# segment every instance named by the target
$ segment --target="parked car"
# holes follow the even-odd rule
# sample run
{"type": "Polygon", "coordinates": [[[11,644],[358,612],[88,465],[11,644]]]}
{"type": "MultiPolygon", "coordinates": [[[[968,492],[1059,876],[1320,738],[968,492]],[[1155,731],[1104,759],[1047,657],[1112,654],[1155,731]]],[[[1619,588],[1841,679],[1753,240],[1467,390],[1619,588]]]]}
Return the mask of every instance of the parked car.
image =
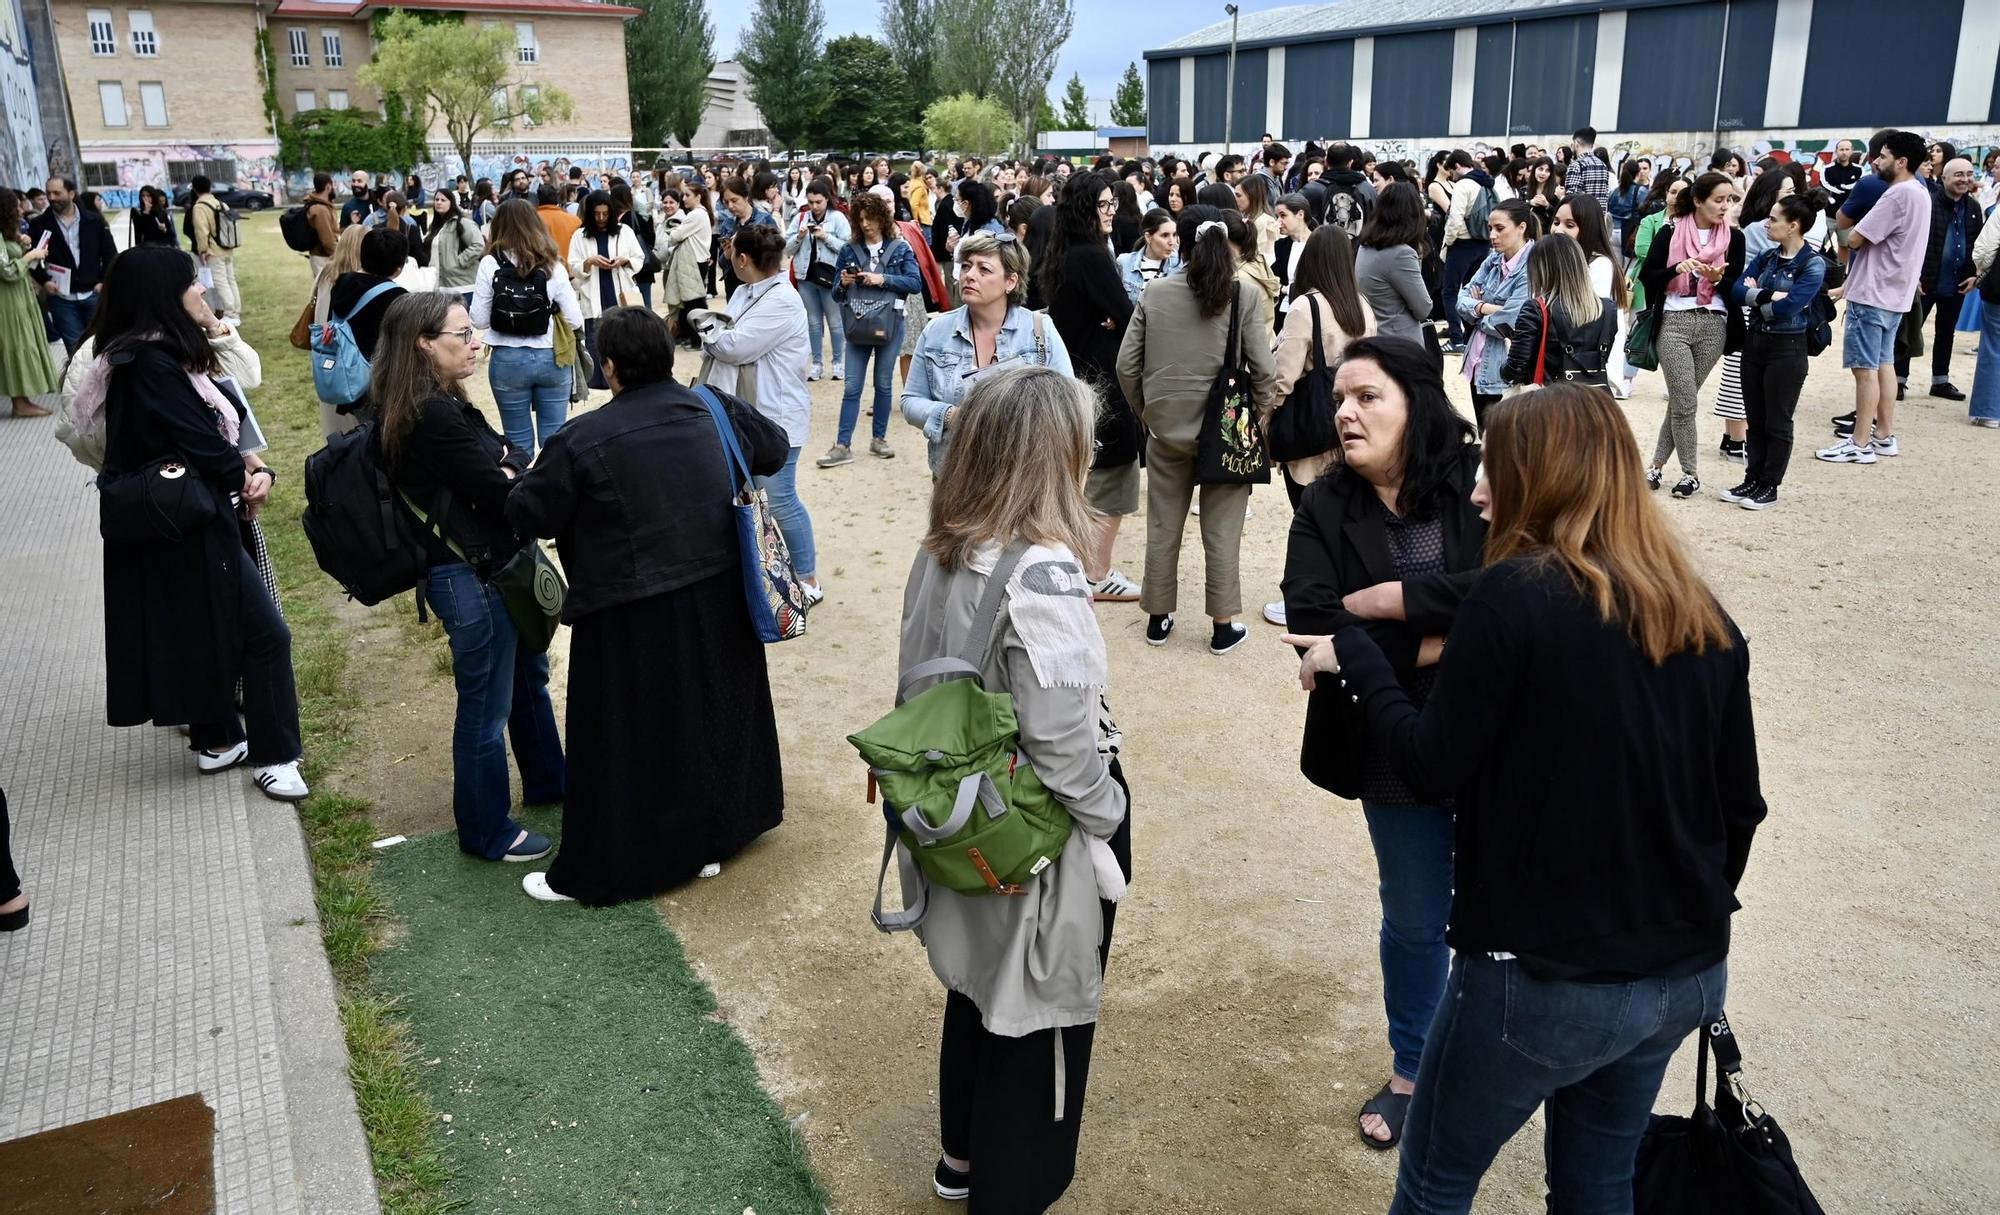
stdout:
{"type": "MultiPolygon", "coordinates": [[[[255,211],[272,208],[275,204],[274,196],[268,192],[232,186],[216,186],[212,191],[218,202],[228,208],[255,211]]],[[[177,189],[170,200],[175,208],[185,208],[191,201],[191,188],[184,186],[177,189]]]]}

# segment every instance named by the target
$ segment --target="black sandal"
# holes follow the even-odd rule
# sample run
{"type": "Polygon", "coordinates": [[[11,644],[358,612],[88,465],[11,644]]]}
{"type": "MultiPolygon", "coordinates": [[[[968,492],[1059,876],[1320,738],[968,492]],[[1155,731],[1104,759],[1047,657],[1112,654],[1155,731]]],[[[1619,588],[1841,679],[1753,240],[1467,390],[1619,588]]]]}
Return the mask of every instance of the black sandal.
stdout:
{"type": "Polygon", "coordinates": [[[1390,1137],[1386,1141],[1375,1138],[1357,1126],[1357,1133],[1364,1144],[1374,1150],[1385,1151],[1396,1148],[1400,1143],[1404,1124],[1413,1095],[1395,1093],[1386,1082],[1381,1090],[1360,1108],[1360,1116],[1374,1114],[1382,1119],[1390,1131],[1390,1137]]]}

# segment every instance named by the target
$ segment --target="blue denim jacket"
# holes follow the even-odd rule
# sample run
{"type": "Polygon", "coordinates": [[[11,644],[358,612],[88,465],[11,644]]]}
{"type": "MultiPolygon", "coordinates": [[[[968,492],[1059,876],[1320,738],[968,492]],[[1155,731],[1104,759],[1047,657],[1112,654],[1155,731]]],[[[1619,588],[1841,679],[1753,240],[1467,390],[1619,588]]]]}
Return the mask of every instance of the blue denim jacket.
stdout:
{"type": "Polygon", "coordinates": [[[1768,334],[1792,334],[1805,332],[1810,324],[1809,306],[1823,286],[1826,262],[1809,242],[1796,257],[1787,258],[1778,247],[1768,248],[1750,261],[1741,277],[1730,285],[1730,300],[1737,305],[1757,309],[1751,326],[1768,334]],[[1767,294],[1780,291],[1788,293],[1784,300],[1770,300],[1767,294]],[[1755,293],[1745,286],[1753,279],[1757,282],[1755,293]]]}
{"type": "Polygon", "coordinates": [[[1489,253],[1476,272],[1462,290],[1456,305],[1464,320],[1487,336],[1478,366],[1472,366],[1470,349],[1466,357],[1465,369],[1475,391],[1484,394],[1499,394],[1508,387],[1500,375],[1508,353],[1508,336],[1521,308],[1529,298],[1526,261],[1534,244],[1530,240],[1518,256],[1523,260],[1512,277],[1502,275],[1507,259],[1496,250],[1489,253]],[[1475,309],[1482,303],[1498,305],[1500,310],[1482,317],[1475,315],[1475,309]],[[1475,287],[1482,291],[1482,295],[1473,295],[1475,287]]]}
{"type": "MultiPolygon", "coordinates": [[[[906,422],[923,430],[928,443],[930,469],[935,477],[940,467],[948,437],[944,431],[945,413],[959,401],[964,389],[964,378],[975,366],[968,308],[963,306],[930,319],[919,340],[900,402],[906,422]]],[[[1074,374],[1070,356],[1054,324],[1042,317],[1039,354],[1036,323],[1041,314],[1016,306],[1010,307],[995,341],[995,363],[1017,357],[1029,364],[1038,362],[1066,375],[1074,374]]]]}
{"type": "MultiPolygon", "coordinates": [[[[1145,251],[1140,247],[1120,256],[1116,259],[1124,287],[1130,299],[1136,304],[1146,283],[1139,270],[1139,261],[1145,251]]],[[[1164,262],[1160,277],[1167,277],[1179,273],[1184,267],[1177,251],[1164,262]]]]}
{"type": "MultiPolygon", "coordinates": [[[[899,295],[909,295],[923,290],[921,275],[913,251],[906,241],[896,237],[883,245],[880,256],[882,265],[870,268],[868,255],[860,237],[857,233],[840,249],[835,263],[837,275],[851,269],[880,273],[884,276],[884,288],[899,295]]],[[[835,288],[836,299],[844,300],[847,295],[845,286],[835,288]]]]}

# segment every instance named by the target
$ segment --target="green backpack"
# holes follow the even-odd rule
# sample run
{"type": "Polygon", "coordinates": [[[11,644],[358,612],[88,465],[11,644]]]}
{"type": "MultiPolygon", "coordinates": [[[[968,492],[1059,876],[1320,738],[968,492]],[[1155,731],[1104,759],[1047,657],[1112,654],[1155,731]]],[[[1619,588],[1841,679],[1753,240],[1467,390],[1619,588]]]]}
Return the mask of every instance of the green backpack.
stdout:
{"type": "Polygon", "coordinates": [[[927,898],[897,913],[883,910],[883,885],[898,841],[909,850],[926,882],[965,894],[1023,894],[1029,882],[1058,858],[1073,828],[1071,816],[1019,754],[1018,726],[1011,694],[985,691],[980,673],[1009,579],[1027,546],[1017,544],[1005,550],[988,580],[961,655],[922,662],[910,668],[899,684],[896,709],[849,739],[869,766],[871,794],[879,787],[887,831],[873,912],[874,924],[884,933],[913,929],[925,915],[927,898]],[[912,697],[912,688],[940,677],[943,681],[912,697]]]}

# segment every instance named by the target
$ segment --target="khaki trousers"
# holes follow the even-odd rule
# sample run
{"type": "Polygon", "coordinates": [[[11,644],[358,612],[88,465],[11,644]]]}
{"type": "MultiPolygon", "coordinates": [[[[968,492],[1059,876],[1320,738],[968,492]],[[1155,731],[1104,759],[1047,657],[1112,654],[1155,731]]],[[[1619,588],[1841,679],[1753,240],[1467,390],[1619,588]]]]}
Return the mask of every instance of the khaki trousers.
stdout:
{"type": "MultiPolygon", "coordinates": [[[[1176,611],[1178,567],[1183,536],[1196,489],[1194,474],[1196,445],[1166,442],[1154,435],[1147,442],[1147,493],[1146,554],[1141,606],[1151,616],[1176,611]]],[[[1235,617],[1242,611],[1239,571],[1240,542],[1251,489],[1246,485],[1202,485],[1200,531],[1204,553],[1206,613],[1213,618],[1235,617]]]]}
{"type": "Polygon", "coordinates": [[[219,315],[241,316],[241,300],[234,271],[232,253],[217,248],[209,254],[204,264],[209,269],[213,286],[210,293],[211,307],[219,315]]]}

